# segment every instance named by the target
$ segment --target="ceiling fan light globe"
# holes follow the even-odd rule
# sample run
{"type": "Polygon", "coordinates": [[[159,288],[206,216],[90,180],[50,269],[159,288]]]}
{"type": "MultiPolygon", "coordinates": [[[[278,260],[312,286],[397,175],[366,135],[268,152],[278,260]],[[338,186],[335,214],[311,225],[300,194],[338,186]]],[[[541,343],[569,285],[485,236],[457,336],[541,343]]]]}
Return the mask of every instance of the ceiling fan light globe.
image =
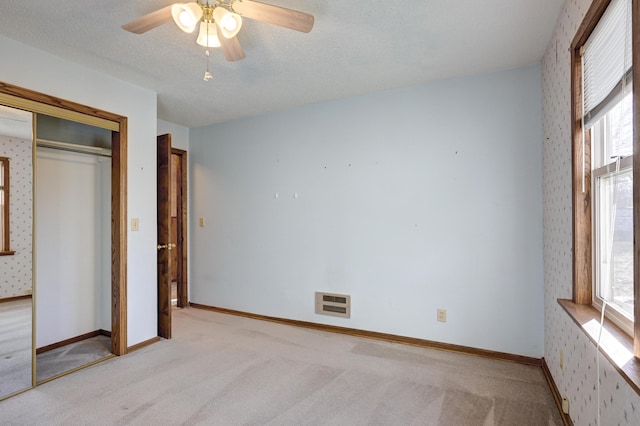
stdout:
{"type": "Polygon", "coordinates": [[[216,30],[215,23],[201,22],[198,37],[196,41],[199,45],[206,47],[220,47],[221,45],[220,41],[218,38],[216,30]]]}
{"type": "Polygon", "coordinates": [[[216,23],[217,22],[222,34],[226,38],[232,38],[236,36],[240,30],[242,26],[242,18],[238,15],[227,10],[221,7],[216,7],[213,12],[213,17],[216,23]]]}
{"type": "Polygon", "coordinates": [[[232,32],[236,29],[238,25],[236,20],[231,17],[226,17],[226,18],[223,22],[223,28],[228,31],[232,32]]]}
{"type": "Polygon", "coordinates": [[[197,2],[185,3],[177,3],[172,6],[171,11],[173,19],[177,26],[183,31],[191,34],[195,29],[202,16],[203,12],[201,7],[197,2]]]}

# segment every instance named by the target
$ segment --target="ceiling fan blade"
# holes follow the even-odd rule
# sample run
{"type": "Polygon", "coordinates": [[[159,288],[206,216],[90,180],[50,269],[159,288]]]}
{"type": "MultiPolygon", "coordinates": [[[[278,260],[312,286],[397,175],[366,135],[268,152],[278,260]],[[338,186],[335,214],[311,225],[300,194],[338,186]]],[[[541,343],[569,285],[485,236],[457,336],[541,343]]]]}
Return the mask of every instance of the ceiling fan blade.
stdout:
{"type": "Polygon", "coordinates": [[[244,17],[261,21],[303,32],[307,33],[311,31],[314,23],[314,19],[313,15],[302,12],[251,0],[236,0],[231,3],[232,10],[240,15],[244,17]]]}
{"type": "Polygon", "coordinates": [[[142,34],[163,24],[172,20],[172,16],[171,12],[172,4],[163,8],[139,18],[122,26],[124,30],[137,34],[142,34]]]}
{"type": "Polygon", "coordinates": [[[225,38],[221,33],[220,28],[216,25],[217,34],[220,41],[222,50],[225,57],[228,61],[235,61],[243,59],[246,57],[245,53],[237,37],[233,37],[229,39],[225,38]]]}

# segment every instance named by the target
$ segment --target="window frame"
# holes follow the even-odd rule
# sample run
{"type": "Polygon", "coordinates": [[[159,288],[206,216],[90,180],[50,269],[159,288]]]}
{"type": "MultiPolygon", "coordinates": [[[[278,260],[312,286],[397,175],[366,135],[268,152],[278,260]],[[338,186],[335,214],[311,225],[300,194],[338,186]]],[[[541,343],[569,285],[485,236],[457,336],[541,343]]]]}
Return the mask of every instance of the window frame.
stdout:
{"type": "MultiPolygon", "coordinates": [[[[581,50],[612,0],[594,0],[578,30],[571,44],[571,94],[572,170],[573,268],[573,302],[580,305],[593,305],[593,259],[592,202],[593,198],[591,164],[591,132],[585,132],[583,146],[582,123],[582,73],[581,50]]],[[[640,242],[640,153],[640,132],[633,131],[633,170],[639,173],[633,173],[633,224],[634,246],[633,250],[634,280],[634,310],[633,337],[634,356],[640,359],[640,252],[638,242],[640,242]]],[[[640,129],[640,26],[638,21],[640,10],[640,0],[632,0],[632,63],[634,84],[632,89],[633,97],[633,129],[640,129]]]]}
{"type": "Polygon", "coordinates": [[[0,157],[0,163],[3,176],[2,183],[3,181],[3,192],[2,192],[4,199],[2,205],[2,232],[0,235],[0,256],[7,255],[12,255],[16,253],[10,250],[10,241],[11,243],[10,234],[10,159],[6,157],[0,157]]]}
{"type": "MultiPolygon", "coordinates": [[[[609,177],[615,173],[615,166],[616,162],[614,161],[591,171],[593,179],[592,186],[593,200],[596,200],[592,204],[592,219],[596,225],[594,228],[594,235],[593,250],[595,263],[593,269],[594,275],[592,288],[594,288],[592,304],[598,311],[602,311],[603,300],[598,294],[599,286],[603,284],[599,282],[599,266],[597,262],[600,248],[598,242],[598,232],[597,228],[598,218],[598,206],[599,208],[597,186],[599,177],[609,177]]],[[[607,318],[632,337],[633,335],[633,325],[634,321],[630,319],[617,308],[611,304],[607,303],[608,308],[606,311],[607,318]]],[[[620,160],[620,173],[624,173],[628,170],[633,170],[632,165],[633,156],[629,156],[620,160]]]]}

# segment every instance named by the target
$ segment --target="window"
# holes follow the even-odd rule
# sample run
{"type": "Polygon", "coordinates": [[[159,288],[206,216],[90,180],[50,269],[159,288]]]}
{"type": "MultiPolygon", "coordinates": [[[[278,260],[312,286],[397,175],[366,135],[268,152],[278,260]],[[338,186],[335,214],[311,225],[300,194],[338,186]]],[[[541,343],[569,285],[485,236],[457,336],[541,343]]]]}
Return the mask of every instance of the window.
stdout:
{"type": "Polygon", "coordinates": [[[14,254],[10,250],[9,216],[9,193],[9,159],[4,157],[0,157],[0,245],[0,254],[4,255],[9,254],[14,254]]]}
{"type": "Polygon", "coordinates": [[[592,188],[593,198],[592,211],[593,219],[594,261],[593,300],[596,307],[601,310],[604,300],[610,307],[609,318],[629,334],[633,335],[634,302],[633,279],[633,175],[632,160],[633,156],[632,143],[632,96],[628,94],[590,128],[592,145],[592,188]]]}
{"type": "Polygon", "coordinates": [[[640,180],[634,176],[634,169],[639,169],[640,159],[634,157],[634,148],[637,144],[633,129],[635,88],[632,81],[638,72],[632,62],[632,39],[637,23],[632,21],[632,0],[594,0],[572,44],[572,85],[573,109],[572,122],[573,144],[573,207],[574,230],[573,256],[574,302],[580,304],[592,304],[600,310],[606,301],[606,316],[635,339],[635,357],[640,357],[640,331],[639,296],[634,272],[639,269],[640,256],[634,252],[634,235],[640,236],[640,224],[634,227],[634,210],[640,210],[640,180]]]}

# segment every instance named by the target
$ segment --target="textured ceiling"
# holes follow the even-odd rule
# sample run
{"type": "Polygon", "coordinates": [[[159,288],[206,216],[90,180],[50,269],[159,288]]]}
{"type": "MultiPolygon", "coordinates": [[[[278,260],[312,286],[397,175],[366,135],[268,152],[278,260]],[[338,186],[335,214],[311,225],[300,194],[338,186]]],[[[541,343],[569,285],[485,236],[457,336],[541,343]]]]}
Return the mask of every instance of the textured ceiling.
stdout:
{"type": "Polygon", "coordinates": [[[167,0],[106,1],[102,0],[2,0],[0,7],[0,34],[58,56],[154,91],[158,93],[158,118],[189,127],[211,124],[298,106],[448,78],[519,67],[540,61],[550,38],[564,0],[410,0],[398,2],[375,0],[264,0],[269,3],[309,13],[315,16],[315,27],[307,34],[252,20],[246,19],[238,38],[246,52],[246,59],[228,63],[219,48],[211,51],[211,68],[214,78],[207,82],[202,80],[206,64],[204,49],[195,43],[196,34],[185,34],[171,22],[141,35],[130,34],[120,26],[171,3],[167,0]]]}

